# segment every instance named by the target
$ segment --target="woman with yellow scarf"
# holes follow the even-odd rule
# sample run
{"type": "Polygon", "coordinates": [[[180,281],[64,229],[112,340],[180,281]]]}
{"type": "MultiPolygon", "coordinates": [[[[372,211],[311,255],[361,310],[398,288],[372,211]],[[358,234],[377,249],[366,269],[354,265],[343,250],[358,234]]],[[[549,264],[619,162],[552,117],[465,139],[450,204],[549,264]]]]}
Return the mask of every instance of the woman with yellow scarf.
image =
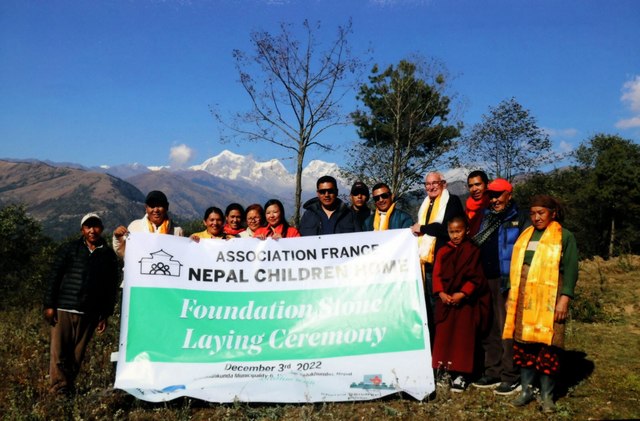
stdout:
{"type": "Polygon", "coordinates": [[[202,239],[223,239],[234,238],[231,236],[227,236],[223,230],[225,223],[225,217],[221,209],[214,207],[209,207],[204,214],[203,224],[206,229],[200,232],[195,233],[190,236],[191,240],[198,242],[202,239]]]}
{"type": "Polygon", "coordinates": [[[564,210],[555,198],[545,195],[538,195],[533,198],[530,205],[530,215],[532,226],[524,230],[514,246],[510,270],[511,287],[507,303],[507,314],[502,339],[514,339],[514,364],[520,367],[522,392],[512,403],[515,407],[524,406],[533,400],[533,386],[539,376],[543,412],[548,413],[556,411],[553,396],[555,380],[559,367],[559,357],[564,345],[564,333],[569,303],[573,296],[578,274],[578,253],[575,238],[572,233],[561,226],[564,215],[564,210]]]}

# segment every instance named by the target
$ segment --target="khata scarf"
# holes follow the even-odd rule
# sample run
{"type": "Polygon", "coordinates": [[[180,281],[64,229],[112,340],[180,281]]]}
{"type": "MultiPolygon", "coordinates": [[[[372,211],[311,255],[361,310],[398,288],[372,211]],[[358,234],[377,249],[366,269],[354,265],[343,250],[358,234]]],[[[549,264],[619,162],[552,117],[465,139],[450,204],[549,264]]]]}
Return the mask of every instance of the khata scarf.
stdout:
{"type": "Polygon", "coordinates": [[[145,221],[146,219],[146,224],[148,232],[151,233],[166,234],[170,233],[171,227],[171,223],[169,218],[165,219],[161,225],[157,226],[150,221],[147,216],[146,214],[144,217],[145,221]]]}
{"type": "MultiPolygon", "coordinates": [[[[427,225],[434,222],[441,223],[443,222],[446,208],[449,198],[448,190],[443,189],[442,194],[434,200],[433,208],[428,222],[426,221],[426,217],[431,199],[427,195],[420,208],[418,214],[418,220],[421,225],[427,225]]],[[[434,259],[435,242],[436,238],[426,234],[424,235],[418,236],[418,243],[420,259],[424,263],[433,263],[434,259]]]]}
{"type": "Polygon", "coordinates": [[[522,340],[526,342],[541,343],[548,345],[552,344],[554,317],[558,286],[560,261],[562,253],[562,226],[557,222],[552,220],[542,235],[536,249],[530,266],[523,296],[519,296],[519,289],[522,267],[527,246],[534,230],[532,226],[524,230],[514,245],[510,269],[511,291],[510,289],[507,305],[507,312],[503,335],[503,339],[512,339],[514,334],[516,310],[519,304],[523,309],[522,324],[523,322],[522,340]]]}
{"type": "Polygon", "coordinates": [[[232,236],[237,237],[241,232],[245,231],[245,228],[235,229],[231,228],[230,225],[226,224],[225,223],[223,230],[224,233],[232,236]]]}
{"type": "Polygon", "coordinates": [[[196,233],[194,234],[201,238],[206,239],[226,239],[226,237],[224,233],[221,234],[216,236],[208,232],[209,231],[205,229],[204,231],[196,233]]]}
{"type": "Polygon", "coordinates": [[[373,230],[378,231],[387,230],[388,228],[390,218],[393,211],[396,203],[394,202],[386,212],[386,217],[381,226],[380,222],[381,219],[379,210],[376,209],[374,216],[373,225],[373,230]]]}
{"type": "Polygon", "coordinates": [[[489,198],[485,193],[480,200],[475,200],[470,196],[467,198],[465,207],[466,209],[466,214],[469,221],[469,232],[471,236],[475,235],[479,231],[483,213],[482,211],[486,208],[488,208],[490,203],[489,198]]]}

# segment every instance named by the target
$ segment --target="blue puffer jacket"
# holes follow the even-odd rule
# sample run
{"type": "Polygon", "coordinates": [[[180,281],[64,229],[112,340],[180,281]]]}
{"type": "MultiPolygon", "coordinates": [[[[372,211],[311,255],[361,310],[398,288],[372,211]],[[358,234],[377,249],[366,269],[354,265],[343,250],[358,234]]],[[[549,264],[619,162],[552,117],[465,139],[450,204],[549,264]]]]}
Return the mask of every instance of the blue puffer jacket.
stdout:
{"type": "MultiPolygon", "coordinates": [[[[529,225],[527,215],[521,215],[516,204],[513,201],[504,212],[501,225],[481,247],[482,262],[485,275],[488,279],[502,278],[504,282],[503,289],[509,289],[508,281],[510,270],[510,263],[514,245],[522,230],[529,225]]],[[[488,214],[492,211],[485,209],[484,215],[488,214]]]]}

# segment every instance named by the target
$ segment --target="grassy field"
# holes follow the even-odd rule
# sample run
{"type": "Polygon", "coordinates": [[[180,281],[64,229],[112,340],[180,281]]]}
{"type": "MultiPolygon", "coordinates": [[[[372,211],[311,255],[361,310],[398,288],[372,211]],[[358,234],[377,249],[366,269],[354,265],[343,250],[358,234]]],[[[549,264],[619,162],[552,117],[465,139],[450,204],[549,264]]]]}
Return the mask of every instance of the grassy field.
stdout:
{"type": "Polygon", "coordinates": [[[191,399],[179,399],[168,403],[152,404],[137,400],[124,392],[112,389],[115,373],[113,364],[109,362],[109,354],[117,348],[117,319],[113,319],[107,333],[96,337],[92,342],[77,385],[77,394],[71,398],[60,399],[47,394],[48,342],[48,328],[42,320],[40,305],[34,305],[30,308],[4,308],[0,314],[0,374],[0,417],[7,420],[95,419],[136,420],[236,420],[240,419],[293,420],[448,419],[472,420],[483,419],[613,419],[640,418],[640,262],[640,256],[624,256],[606,262],[600,259],[582,262],[579,282],[567,334],[567,350],[564,360],[564,381],[559,386],[558,412],[551,417],[542,415],[534,402],[523,409],[514,409],[507,404],[512,397],[499,397],[490,392],[471,388],[465,393],[455,395],[441,388],[429,399],[418,401],[406,396],[398,395],[374,402],[303,404],[212,404],[191,399]]]}

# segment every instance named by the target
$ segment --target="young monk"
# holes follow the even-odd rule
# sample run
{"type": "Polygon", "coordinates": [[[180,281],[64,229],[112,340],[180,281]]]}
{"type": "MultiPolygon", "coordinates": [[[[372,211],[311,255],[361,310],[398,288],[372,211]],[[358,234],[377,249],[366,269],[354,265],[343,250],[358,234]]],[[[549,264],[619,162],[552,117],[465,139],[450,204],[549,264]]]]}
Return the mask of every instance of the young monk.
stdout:
{"type": "Polygon", "coordinates": [[[436,328],[432,357],[433,368],[440,370],[441,374],[448,373],[453,380],[450,391],[455,392],[462,392],[467,389],[469,375],[474,371],[475,354],[481,331],[488,325],[490,299],[488,287],[480,262],[480,249],[468,239],[468,226],[466,218],[462,216],[456,216],[449,220],[447,225],[450,241],[439,250],[434,264],[433,279],[433,295],[437,298],[434,317],[436,328]]]}

